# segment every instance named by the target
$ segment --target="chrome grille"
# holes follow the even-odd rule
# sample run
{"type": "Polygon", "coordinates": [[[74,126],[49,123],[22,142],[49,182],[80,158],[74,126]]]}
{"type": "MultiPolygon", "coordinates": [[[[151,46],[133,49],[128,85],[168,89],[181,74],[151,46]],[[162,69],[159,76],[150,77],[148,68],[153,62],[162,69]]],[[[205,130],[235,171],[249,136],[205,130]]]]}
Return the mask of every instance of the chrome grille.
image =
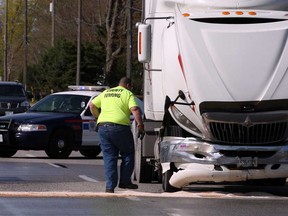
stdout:
{"type": "Polygon", "coordinates": [[[209,121],[209,128],[214,140],[225,143],[236,144],[261,144],[276,143],[285,140],[287,137],[287,121],[280,122],[266,123],[259,123],[251,125],[246,125],[238,123],[233,123],[219,122],[209,121]]]}

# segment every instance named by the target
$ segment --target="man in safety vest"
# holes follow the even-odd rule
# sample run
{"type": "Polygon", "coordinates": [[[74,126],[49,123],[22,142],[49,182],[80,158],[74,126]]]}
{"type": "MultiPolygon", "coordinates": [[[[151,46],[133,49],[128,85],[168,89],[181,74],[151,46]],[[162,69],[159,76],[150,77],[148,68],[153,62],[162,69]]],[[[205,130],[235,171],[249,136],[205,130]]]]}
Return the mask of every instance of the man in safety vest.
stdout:
{"type": "Polygon", "coordinates": [[[91,111],[94,117],[97,118],[97,124],[100,141],[100,146],[103,154],[106,182],[106,192],[110,193],[114,193],[114,189],[118,183],[118,177],[117,164],[119,153],[120,153],[122,161],[120,168],[119,188],[137,189],[138,185],[132,183],[131,178],[134,168],[134,160],[135,152],[134,141],[131,129],[130,128],[130,114],[132,113],[138,126],[138,136],[142,139],[145,133],[141,112],[140,108],[139,108],[134,95],[130,90],[131,86],[131,80],[124,76],[120,81],[118,86],[110,89],[107,89],[91,101],[89,105],[91,111]]]}

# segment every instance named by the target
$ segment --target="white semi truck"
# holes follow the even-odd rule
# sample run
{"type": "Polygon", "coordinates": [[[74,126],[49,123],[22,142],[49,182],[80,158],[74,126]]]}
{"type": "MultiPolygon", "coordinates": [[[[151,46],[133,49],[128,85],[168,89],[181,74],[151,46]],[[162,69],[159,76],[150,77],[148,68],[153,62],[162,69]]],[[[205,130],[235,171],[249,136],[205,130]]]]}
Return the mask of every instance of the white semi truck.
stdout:
{"type": "Polygon", "coordinates": [[[164,191],[171,192],[176,191],[192,183],[203,182],[241,182],[246,181],[284,185],[288,176],[288,0],[143,0],[143,21],[138,24],[138,60],[144,64],[144,112],[146,120],[146,138],[136,145],[136,156],[135,177],[139,182],[162,181],[164,191]]]}

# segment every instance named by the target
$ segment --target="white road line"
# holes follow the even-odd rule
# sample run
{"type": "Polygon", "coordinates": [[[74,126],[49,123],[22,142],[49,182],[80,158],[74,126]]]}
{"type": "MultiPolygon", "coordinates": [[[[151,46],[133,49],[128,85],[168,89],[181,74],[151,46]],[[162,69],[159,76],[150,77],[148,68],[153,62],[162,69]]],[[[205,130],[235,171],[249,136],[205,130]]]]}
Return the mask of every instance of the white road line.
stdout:
{"type": "Polygon", "coordinates": [[[140,201],[142,200],[138,197],[127,197],[127,199],[134,201],[140,201]]]}
{"type": "Polygon", "coordinates": [[[79,175],[79,179],[80,178],[84,180],[89,182],[93,182],[97,183],[100,182],[96,180],[85,175],[79,175]]]}
{"type": "Polygon", "coordinates": [[[46,163],[52,166],[57,168],[61,168],[61,166],[59,166],[53,163],[46,163]]]}

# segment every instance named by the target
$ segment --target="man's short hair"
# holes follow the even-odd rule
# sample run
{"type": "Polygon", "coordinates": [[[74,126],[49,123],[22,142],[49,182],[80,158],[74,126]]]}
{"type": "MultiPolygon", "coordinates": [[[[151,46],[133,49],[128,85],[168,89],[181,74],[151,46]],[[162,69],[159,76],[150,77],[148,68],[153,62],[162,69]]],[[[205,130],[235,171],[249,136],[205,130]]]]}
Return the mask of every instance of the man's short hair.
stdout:
{"type": "Polygon", "coordinates": [[[119,85],[125,85],[125,86],[129,84],[130,86],[131,84],[131,79],[127,77],[122,77],[119,82],[119,85]]]}

